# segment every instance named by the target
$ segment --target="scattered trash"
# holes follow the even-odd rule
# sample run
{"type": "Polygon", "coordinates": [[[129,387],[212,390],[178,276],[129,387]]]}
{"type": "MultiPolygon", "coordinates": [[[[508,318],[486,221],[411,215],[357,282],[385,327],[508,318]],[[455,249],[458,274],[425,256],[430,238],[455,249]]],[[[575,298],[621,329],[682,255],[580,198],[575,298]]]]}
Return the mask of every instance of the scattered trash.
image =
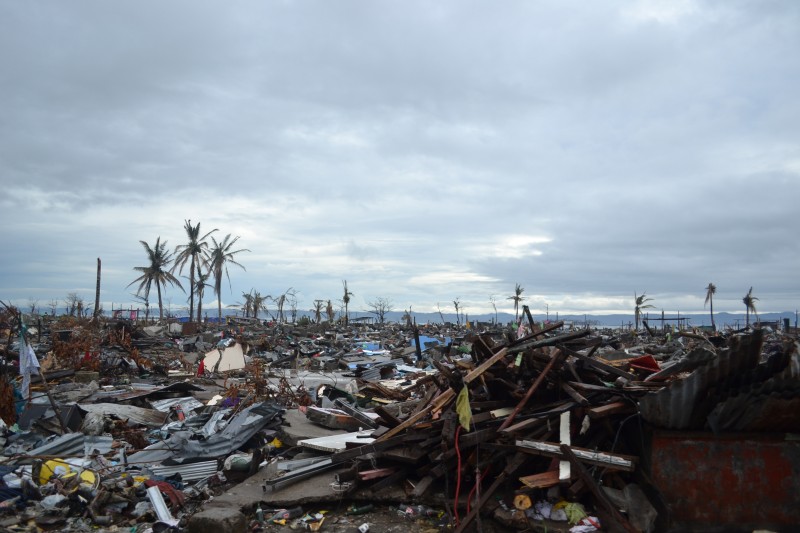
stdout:
{"type": "MultiPolygon", "coordinates": [[[[648,329],[644,332],[568,328],[565,323],[471,324],[469,330],[448,325],[294,324],[251,321],[214,328],[176,328],[174,324],[145,325],[121,319],[90,323],[66,317],[40,322],[37,343],[21,344],[41,362],[41,376],[30,374],[29,397],[19,395],[17,368],[0,379],[0,392],[6,400],[0,425],[1,527],[76,530],[150,524],[151,529],[185,527],[192,516],[240,482],[258,473],[263,500],[248,509],[252,531],[282,525],[295,529],[325,530],[337,521],[386,511],[396,518],[464,532],[479,514],[510,528],[525,528],[530,520],[584,532],[602,530],[601,524],[630,531],[653,530],[669,517],[656,485],[646,485],[639,473],[651,456],[650,433],[675,430],[725,434],[793,432],[800,426],[800,364],[796,337],[761,329],[716,333],[648,329]],[[270,502],[297,483],[312,483],[333,502],[348,500],[346,506],[307,512],[295,502],[282,508],[270,502]],[[321,435],[294,434],[286,420],[296,412],[321,435]],[[372,500],[369,496],[398,489],[397,500],[372,500]]],[[[19,338],[20,315],[6,310],[0,321],[9,338],[19,338]]],[[[2,350],[4,361],[19,357],[19,341],[2,350]]],[[[379,526],[372,519],[357,526],[362,533],[379,526]]]]}

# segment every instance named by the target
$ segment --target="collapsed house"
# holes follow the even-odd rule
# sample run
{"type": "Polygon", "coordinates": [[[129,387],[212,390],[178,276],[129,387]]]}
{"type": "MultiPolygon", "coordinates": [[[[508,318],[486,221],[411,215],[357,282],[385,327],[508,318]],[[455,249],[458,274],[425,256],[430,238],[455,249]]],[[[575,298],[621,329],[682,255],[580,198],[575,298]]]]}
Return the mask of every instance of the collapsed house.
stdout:
{"type": "MultiPolygon", "coordinates": [[[[698,528],[788,528],[800,522],[794,499],[800,487],[798,441],[790,436],[800,428],[800,363],[796,338],[761,329],[710,335],[680,331],[665,337],[586,329],[565,331],[563,323],[533,324],[519,337],[507,328],[422,331],[432,343],[414,342],[418,329],[358,324],[350,327],[252,326],[181,336],[169,328],[140,328],[126,321],[112,321],[98,328],[56,329],[36,345],[43,371],[31,377],[31,398],[12,398],[15,413],[4,408],[1,527],[21,530],[31,524],[50,530],[129,525],[190,530],[294,527],[333,531],[343,524],[318,511],[333,502],[351,502],[354,510],[387,505],[405,517],[456,532],[476,530],[488,516],[501,530],[594,531],[665,531],[698,528]],[[274,512],[276,519],[264,518],[264,509],[274,512]]],[[[6,381],[13,386],[18,379],[6,365],[6,381]]],[[[8,355],[21,348],[9,342],[8,355]]]]}

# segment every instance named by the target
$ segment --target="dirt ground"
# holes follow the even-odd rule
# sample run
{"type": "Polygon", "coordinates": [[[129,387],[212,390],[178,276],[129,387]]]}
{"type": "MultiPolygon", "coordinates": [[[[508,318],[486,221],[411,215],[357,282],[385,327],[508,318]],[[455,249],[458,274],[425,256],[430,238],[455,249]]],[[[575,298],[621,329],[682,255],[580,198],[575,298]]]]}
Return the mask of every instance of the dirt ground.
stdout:
{"type": "MultiPolygon", "coordinates": [[[[329,533],[409,533],[435,533],[453,530],[448,525],[448,520],[447,516],[421,517],[408,517],[400,511],[398,507],[380,506],[376,505],[370,512],[354,516],[346,514],[347,508],[335,509],[329,509],[322,525],[317,531],[329,533]]],[[[251,526],[251,531],[277,532],[282,531],[287,532],[293,529],[298,530],[305,530],[305,525],[289,520],[286,525],[265,523],[259,530],[255,521],[255,516],[248,516],[251,526]]],[[[499,533],[509,530],[492,519],[484,517],[480,520],[480,530],[477,522],[473,523],[468,531],[481,531],[485,533],[499,533]]]]}

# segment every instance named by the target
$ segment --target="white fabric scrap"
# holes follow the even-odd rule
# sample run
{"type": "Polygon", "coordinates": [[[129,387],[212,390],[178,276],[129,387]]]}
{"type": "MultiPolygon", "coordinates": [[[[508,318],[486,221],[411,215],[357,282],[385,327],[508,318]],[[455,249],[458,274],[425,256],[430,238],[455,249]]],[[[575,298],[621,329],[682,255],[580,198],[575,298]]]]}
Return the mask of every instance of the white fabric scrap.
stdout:
{"type": "Polygon", "coordinates": [[[30,378],[32,373],[38,375],[40,366],[38,359],[32,347],[25,341],[20,351],[20,373],[23,377],[21,388],[23,398],[27,399],[29,395],[30,378]]]}

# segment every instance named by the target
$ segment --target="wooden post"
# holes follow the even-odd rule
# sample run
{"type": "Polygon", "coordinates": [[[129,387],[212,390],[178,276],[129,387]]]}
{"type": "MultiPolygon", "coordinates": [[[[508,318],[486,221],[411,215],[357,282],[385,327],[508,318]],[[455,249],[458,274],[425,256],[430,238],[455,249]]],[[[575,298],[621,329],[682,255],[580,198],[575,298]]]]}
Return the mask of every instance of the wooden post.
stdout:
{"type": "Polygon", "coordinates": [[[62,434],[66,434],[70,432],[67,428],[62,418],[60,409],[51,394],[46,380],[40,368],[39,369],[39,375],[50,403],[55,413],[57,419],[62,431],[62,434]]]}

